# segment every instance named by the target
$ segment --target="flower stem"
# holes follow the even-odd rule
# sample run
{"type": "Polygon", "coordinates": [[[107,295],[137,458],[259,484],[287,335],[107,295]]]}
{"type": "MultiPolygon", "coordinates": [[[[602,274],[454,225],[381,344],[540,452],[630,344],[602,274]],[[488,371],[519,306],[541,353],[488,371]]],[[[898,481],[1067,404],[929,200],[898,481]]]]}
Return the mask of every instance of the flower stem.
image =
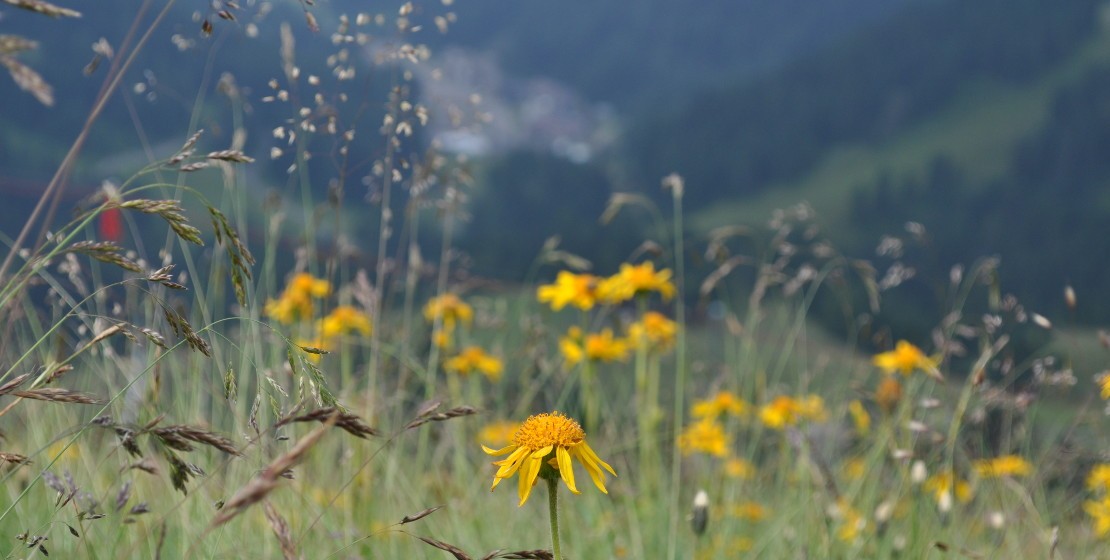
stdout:
{"type": "Polygon", "coordinates": [[[562,560],[561,549],[559,537],[558,512],[558,499],[557,495],[558,489],[558,477],[551,477],[547,479],[548,486],[549,508],[550,525],[554,560],[562,560]]]}

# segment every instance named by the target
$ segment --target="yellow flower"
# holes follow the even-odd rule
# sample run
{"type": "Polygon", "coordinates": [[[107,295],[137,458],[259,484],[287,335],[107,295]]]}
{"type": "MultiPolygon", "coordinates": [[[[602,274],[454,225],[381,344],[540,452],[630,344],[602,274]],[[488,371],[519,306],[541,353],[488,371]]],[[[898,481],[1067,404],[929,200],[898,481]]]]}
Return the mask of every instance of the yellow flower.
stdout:
{"type": "Polygon", "coordinates": [[[925,490],[933,493],[935,499],[939,505],[943,506],[947,503],[950,507],[953,496],[962,503],[970,501],[972,497],[972,489],[969,483],[965,480],[956,480],[953,485],[953,476],[951,472],[943,472],[932,476],[925,481],[924,486],[925,490]]]}
{"type": "Polygon", "coordinates": [[[741,458],[730,458],[725,463],[724,469],[726,475],[732,478],[736,478],[746,480],[753,478],[756,472],[755,466],[748,460],[741,458]]]}
{"type": "Polygon", "coordinates": [[[636,295],[657,292],[666,300],[670,299],[676,294],[676,289],[670,279],[673,273],[668,268],[655,272],[654,263],[649,261],[636,265],[625,263],[621,265],[618,273],[601,281],[597,288],[597,296],[599,300],[611,303],[617,303],[631,299],[636,295]]]}
{"type": "Polygon", "coordinates": [[[1096,501],[1089,500],[1084,502],[1083,509],[1094,520],[1094,531],[1098,537],[1104,537],[1110,533],[1110,497],[1106,497],[1096,501]]]}
{"type": "Polygon", "coordinates": [[[886,352],[878,354],[873,357],[874,364],[888,374],[898,371],[907,376],[915,370],[919,369],[934,378],[942,379],[937,366],[937,361],[924,354],[919,348],[904,340],[900,340],[893,351],[886,352]]]}
{"type": "Polygon", "coordinates": [[[566,336],[559,339],[560,350],[564,358],[565,366],[569,368],[578,364],[585,356],[585,352],[582,346],[583,336],[581,329],[578,327],[571,327],[567,332],[566,336]]]}
{"type": "Polygon", "coordinates": [[[632,323],[629,327],[629,339],[640,341],[648,344],[650,349],[661,352],[669,349],[673,346],[677,331],[677,324],[659,312],[647,311],[639,322],[632,323]]]}
{"type": "Polygon", "coordinates": [[[1103,400],[1106,400],[1110,399],[1110,371],[1102,373],[1096,380],[1100,389],[1100,395],[1103,400]]]}
{"type": "Polygon", "coordinates": [[[691,411],[691,415],[696,418],[716,418],[721,415],[727,413],[733,416],[740,416],[746,414],[751,406],[745,401],[737,397],[732,393],[728,391],[720,391],[710,398],[705,400],[695,401],[691,411]]]}
{"type": "Polygon", "coordinates": [[[697,452],[700,452],[719,457],[727,457],[729,453],[730,441],[722,425],[714,419],[707,418],[698,421],[688,427],[679,435],[677,443],[684,456],[697,452]]]}
{"type": "Polygon", "coordinates": [[[768,427],[780,430],[787,426],[794,425],[803,420],[823,421],[827,416],[822,398],[817,395],[809,395],[800,400],[784,395],[780,395],[760,409],[760,420],[768,427]]]}
{"type": "Polygon", "coordinates": [[[353,332],[358,332],[365,336],[370,336],[372,332],[372,327],[370,319],[366,314],[351,306],[338,306],[328,315],[321,320],[319,330],[321,336],[326,339],[336,337],[353,332]]]}
{"type": "Polygon", "coordinates": [[[45,458],[47,462],[55,460],[58,464],[76,461],[80,456],[80,448],[76,442],[69,446],[70,437],[66,437],[53,443],[47,448],[45,458]]]}
{"type": "Polygon", "coordinates": [[[858,457],[854,457],[845,461],[843,468],[844,473],[846,477],[852,480],[858,480],[863,478],[867,470],[867,463],[862,459],[858,457]]]}
{"type": "Polygon", "coordinates": [[[853,400],[849,405],[849,412],[851,416],[857,432],[861,436],[866,436],[869,432],[871,425],[871,420],[870,416],[863,405],[859,400],[853,400]]]}
{"type": "Polygon", "coordinates": [[[267,316],[283,324],[290,324],[298,320],[303,320],[311,317],[313,313],[313,300],[328,296],[331,291],[331,284],[326,280],[316,278],[306,273],[298,273],[292,277],[279,298],[268,300],[264,310],[267,316]]]}
{"type": "Polygon", "coordinates": [[[521,424],[517,422],[507,421],[499,421],[483,426],[479,432],[478,437],[479,442],[488,444],[492,447],[501,447],[511,443],[514,435],[519,428],[521,424]]]}
{"type": "Polygon", "coordinates": [[[585,338],[584,348],[586,357],[591,360],[603,362],[624,361],[628,356],[630,349],[628,342],[624,339],[615,338],[612,329],[605,328],[599,333],[590,333],[585,338]]]}
{"type": "Polygon", "coordinates": [[[452,343],[451,333],[442,330],[438,330],[433,333],[432,339],[435,345],[439,348],[448,348],[452,343]]]}
{"type": "Polygon", "coordinates": [[[424,316],[429,323],[434,323],[438,320],[442,320],[443,327],[448,330],[453,330],[458,322],[469,324],[473,318],[473,311],[471,307],[460,299],[456,294],[448,293],[431,299],[424,307],[424,316]]]}
{"type": "Polygon", "coordinates": [[[1014,455],[1006,455],[992,459],[978,460],[974,462],[974,468],[979,476],[985,478],[1020,477],[1028,475],[1032,470],[1032,466],[1024,458],[1014,455]]]}
{"type": "Polygon", "coordinates": [[[735,505],[731,508],[729,513],[735,517],[749,521],[758,522],[767,518],[769,514],[767,509],[757,502],[751,501],[746,501],[735,505]]]}
{"type": "Polygon", "coordinates": [[[508,458],[492,463],[499,467],[491,487],[491,491],[503,480],[519,473],[518,492],[521,506],[525,503],[541,471],[547,469],[547,476],[552,476],[556,473],[573,493],[578,494],[572,467],[572,457],[581,463],[597,487],[604,493],[608,493],[605,487],[603,469],[616,476],[611,466],[599,458],[585,441],[585,433],[577,422],[558,412],[530,416],[516,432],[510,445],[496,450],[483,446],[483,451],[492,456],[509,454],[508,458]]]}
{"type": "Polygon", "coordinates": [[[592,308],[596,303],[596,287],[599,279],[595,276],[587,274],[577,274],[567,271],[560,271],[557,276],[555,283],[540,286],[537,290],[537,300],[542,303],[549,303],[553,311],[558,311],[570,304],[584,311],[592,308]]]}
{"type": "Polygon", "coordinates": [[[314,298],[323,298],[329,296],[332,288],[330,282],[324,279],[318,279],[307,273],[297,273],[291,280],[286,290],[292,292],[307,294],[314,298]]]}
{"type": "Polygon", "coordinates": [[[865,528],[867,523],[865,518],[844,498],[840,498],[830,509],[830,515],[840,521],[837,531],[837,536],[839,540],[847,542],[855,541],[858,537],[861,531],[865,528]]]}
{"type": "Polygon", "coordinates": [[[825,408],[823,399],[818,395],[811,394],[804,397],[799,403],[799,413],[802,418],[808,420],[821,422],[827,420],[827,413],[825,408]]]}
{"type": "Polygon", "coordinates": [[[479,371],[492,381],[498,381],[504,368],[501,360],[488,354],[478,346],[469,346],[457,355],[447,360],[444,364],[445,369],[465,376],[475,371],[479,371]]]}
{"type": "Polygon", "coordinates": [[[901,385],[897,379],[892,377],[886,377],[880,383],[876,390],[875,399],[881,410],[887,414],[893,414],[897,407],[902,397],[902,389],[901,385]]]}
{"type": "Polygon", "coordinates": [[[1086,479],[1086,484],[1089,490],[1099,492],[1106,492],[1110,491],[1110,464],[1104,463],[1092,468],[1086,479]]]}

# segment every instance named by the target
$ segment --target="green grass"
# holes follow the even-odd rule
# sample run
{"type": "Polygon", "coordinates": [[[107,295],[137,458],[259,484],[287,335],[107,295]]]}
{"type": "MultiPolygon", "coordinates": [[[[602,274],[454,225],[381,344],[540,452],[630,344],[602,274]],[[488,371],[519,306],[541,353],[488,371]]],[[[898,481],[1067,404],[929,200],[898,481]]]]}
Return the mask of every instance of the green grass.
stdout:
{"type": "MultiPolygon", "coordinates": [[[[979,369],[957,359],[941,362],[948,382],[881,372],[853,346],[811,326],[814,293],[834,282],[859,288],[853,261],[814,250],[825,238],[787,246],[784,232],[808,230],[810,219],[787,214],[780,230],[758,231],[747,281],[725,276],[710,295],[725,316],[711,319],[649,291],[621,304],[555,311],[536,301],[533,283],[485,290],[447,253],[406,269],[419,247],[400,244],[368,263],[353,251],[317,251],[313,220],[325,221],[303,176],[289,190],[304,200],[305,219],[286,224],[306,241],[300,265],[333,283],[331,293],[313,296],[311,314],[290,320],[264,311],[289,280],[273,228],[248,238],[256,257],[242,306],[232,296],[229,267],[237,257],[230,227],[203,247],[182,241],[182,218],[208,228],[207,198],[242,232],[264,223],[242,164],[216,182],[212,174],[177,174],[168,163],[156,167],[179,183],[147,188],[141,180],[117,192],[125,213],[179,229],[143,239],[141,272],[121,273],[113,264],[128,254],[106,246],[65,257],[108,206],[91,207],[71,224],[53,224],[54,241],[21,258],[0,290],[0,313],[9,335],[0,342],[0,451],[27,455],[30,465],[5,457],[0,473],[0,533],[4,557],[149,558],[299,557],[441,559],[449,554],[415,536],[459,547],[474,559],[499,548],[542,559],[551,542],[542,486],[519,508],[515,477],[489,492],[497,470],[479,444],[499,444],[479,435],[485,424],[559,409],[580,419],[595,401],[601,405],[585,436],[593,449],[617,470],[604,495],[576,465],[579,497],[560,487],[562,548],[569,558],[894,557],[928,559],[944,547],[971,556],[1050,557],[1052,528],[1060,528],[1060,557],[1095,556],[1105,550],[1082,506],[1110,491],[1085,488],[1082,480],[1102,458],[1104,417],[1089,372],[1102,368],[1107,354],[1088,333],[1063,328],[1052,351],[1083,372],[1076,387],[1022,386],[1037,397],[1028,403],[1012,382],[1029,364],[1007,368],[1004,330],[963,308],[991,296],[975,269],[951,290],[941,343],[959,343],[989,375],[987,384],[971,384],[979,369]],[[647,308],[677,320],[675,346],[652,351],[636,342],[623,361],[568,365],[561,340],[573,324],[591,334],[611,327],[621,339],[647,308]],[[444,348],[430,343],[442,323],[421,313],[431,294],[459,293],[474,309],[444,348]],[[321,318],[338,305],[353,305],[374,318],[373,331],[317,342],[321,318]],[[488,350],[505,363],[501,379],[450,373],[443,362],[472,343],[488,350]],[[313,417],[281,425],[280,420],[323,410],[334,401],[380,433],[363,439],[313,417]],[[932,477],[951,472],[973,485],[974,497],[950,506],[912,474],[921,467],[932,477]],[[976,475],[975,460],[1017,454],[1034,466],[1031,474],[998,479],[976,475]],[[725,393],[743,406],[707,419],[693,417],[693,405],[725,393]],[[699,536],[686,520],[699,489],[709,494],[709,523],[699,536]],[[65,388],[103,397],[105,404],[70,404],[49,389],[65,388]],[[179,266],[169,281],[146,276],[163,262],[162,251],[179,266]],[[187,199],[181,217],[165,203],[124,203],[172,196],[187,199]],[[883,399],[878,388],[897,379],[901,399],[883,399]],[[849,408],[864,408],[870,427],[854,426],[849,408]],[[133,336],[96,337],[122,324],[133,336]],[[218,451],[216,436],[224,436],[239,454],[218,451]],[[299,344],[327,347],[318,362],[299,344]],[[422,409],[445,414],[416,427],[422,409]],[[143,332],[145,327],[166,337],[166,348],[143,332]],[[784,288],[799,276],[809,278],[797,291],[784,288]],[[75,368],[47,382],[63,363],[75,368]],[[416,521],[403,518],[442,506],[416,521]]],[[[1004,124],[1030,128],[1052,85],[1042,94],[980,90],[964,99],[949,116],[892,147],[833,156],[818,171],[826,186],[896,161],[910,171],[958,136],[961,155],[980,151],[978,172],[989,177],[1004,151],[989,142],[1004,124]],[[1008,122],[1026,108],[1029,121],[1008,122]]],[[[395,212],[394,232],[404,231],[416,214],[349,203],[333,211],[346,216],[395,212]]],[[[658,258],[682,286],[697,286],[706,278],[683,275],[680,261],[658,258]]],[[[451,209],[454,192],[426,192],[435,209],[451,209]]],[[[686,244],[663,234],[658,241],[678,256],[686,244]]],[[[448,168],[434,182],[459,187],[448,168]]],[[[206,137],[188,162],[205,161],[206,137]]],[[[366,252],[382,239],[359,239],[366,252]]],[[[1105,45],[1087,55],[1101,61],[1105,45]]],[[[1002,313],[1004,327],[1017,319],[1002,313]]]]}

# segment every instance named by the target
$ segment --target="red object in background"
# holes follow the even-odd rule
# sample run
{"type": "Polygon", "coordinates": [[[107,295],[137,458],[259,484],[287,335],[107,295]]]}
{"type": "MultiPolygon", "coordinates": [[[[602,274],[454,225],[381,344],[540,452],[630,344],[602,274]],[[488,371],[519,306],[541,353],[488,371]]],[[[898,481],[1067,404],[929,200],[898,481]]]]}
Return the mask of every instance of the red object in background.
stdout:
{"type": "Polygon", "coordinates": [[[99,217],[99,232],[101,239],[114,242],[121,242],[123,231],[121,210],[117,208],[110,208],[101,213],[99,217]]]}

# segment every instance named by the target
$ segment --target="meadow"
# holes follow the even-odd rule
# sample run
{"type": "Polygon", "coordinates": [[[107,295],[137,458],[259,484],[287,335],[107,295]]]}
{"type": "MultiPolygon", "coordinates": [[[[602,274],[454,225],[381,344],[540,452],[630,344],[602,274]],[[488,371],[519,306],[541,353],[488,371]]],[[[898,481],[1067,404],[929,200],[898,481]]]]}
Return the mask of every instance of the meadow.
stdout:
{"type": "MultiPolygon", "coordinates": [[[[354,46],[426,25],[449,29],[454,17],[446,1],[435,10],[404,4],[385,14],[355,14],[319,23],[306,2],[303,21],[282,24],[281,70],[255,100],[286,115],[248,150],[240,92],[232,78],[215,85],[236,109],[224,137],[189,126],[172,149],[144,146],[151,157],[68,213],[50,211],[97,118],[155,27],[110,55],[101,98],[28,222],[5,227],[0,306],[6,335],[0,340],[0,552],[11,558],[391,558],[524,559],[693,558],[1100,558],[1110,532],[1110,459],[1104,451],[1110,382],[1110,335],[1068,324],[1083,295],[1061,285],[1061,316],[1027,308],[1000,283],[997,258],[954,265],[931,290],[945,303],[929,339],[912,341],[875,319],[886,297],[919,281],[900,256],[929,237],[926,227],[912,222],[882,238],[870,261],[841,253],[809,204],[792,202],[744,224],[686,227],[683,200],[692,185],[676,174],[658,178],[667,206],[633,193],[615,193],[599,220],[634,219],[649,236],[620,263],[597,265],[561,247],[557,230],[513,283],[478,278],[454,243],[476,185],[469,158],[417,142],[431,113],[451,113],[465,127],[483,119],[480,109],[421,105],[408,82],[429,54],[420,44],[386,40],[376,51],[377,76],[389,81],[381,121],[368,125],[355,98],[354,46]],[[319,29],[336,47],[326,60],[298,60],[290,24],[319,29]],[[285,169],[287,189],[260,202],[257,168],[271,163],[285,169]],[[844,317],[842,333],[813,320],[819,309],[844,317]],[[320,170],[335,174],[328,189],[318,187],[320,170]]],[[[237,4],[225,2],[195,23],[205,35],[236,22],[237,4]]],[[[23,7],[50,14],[51,3],[23,0],[23,7]]]]}

